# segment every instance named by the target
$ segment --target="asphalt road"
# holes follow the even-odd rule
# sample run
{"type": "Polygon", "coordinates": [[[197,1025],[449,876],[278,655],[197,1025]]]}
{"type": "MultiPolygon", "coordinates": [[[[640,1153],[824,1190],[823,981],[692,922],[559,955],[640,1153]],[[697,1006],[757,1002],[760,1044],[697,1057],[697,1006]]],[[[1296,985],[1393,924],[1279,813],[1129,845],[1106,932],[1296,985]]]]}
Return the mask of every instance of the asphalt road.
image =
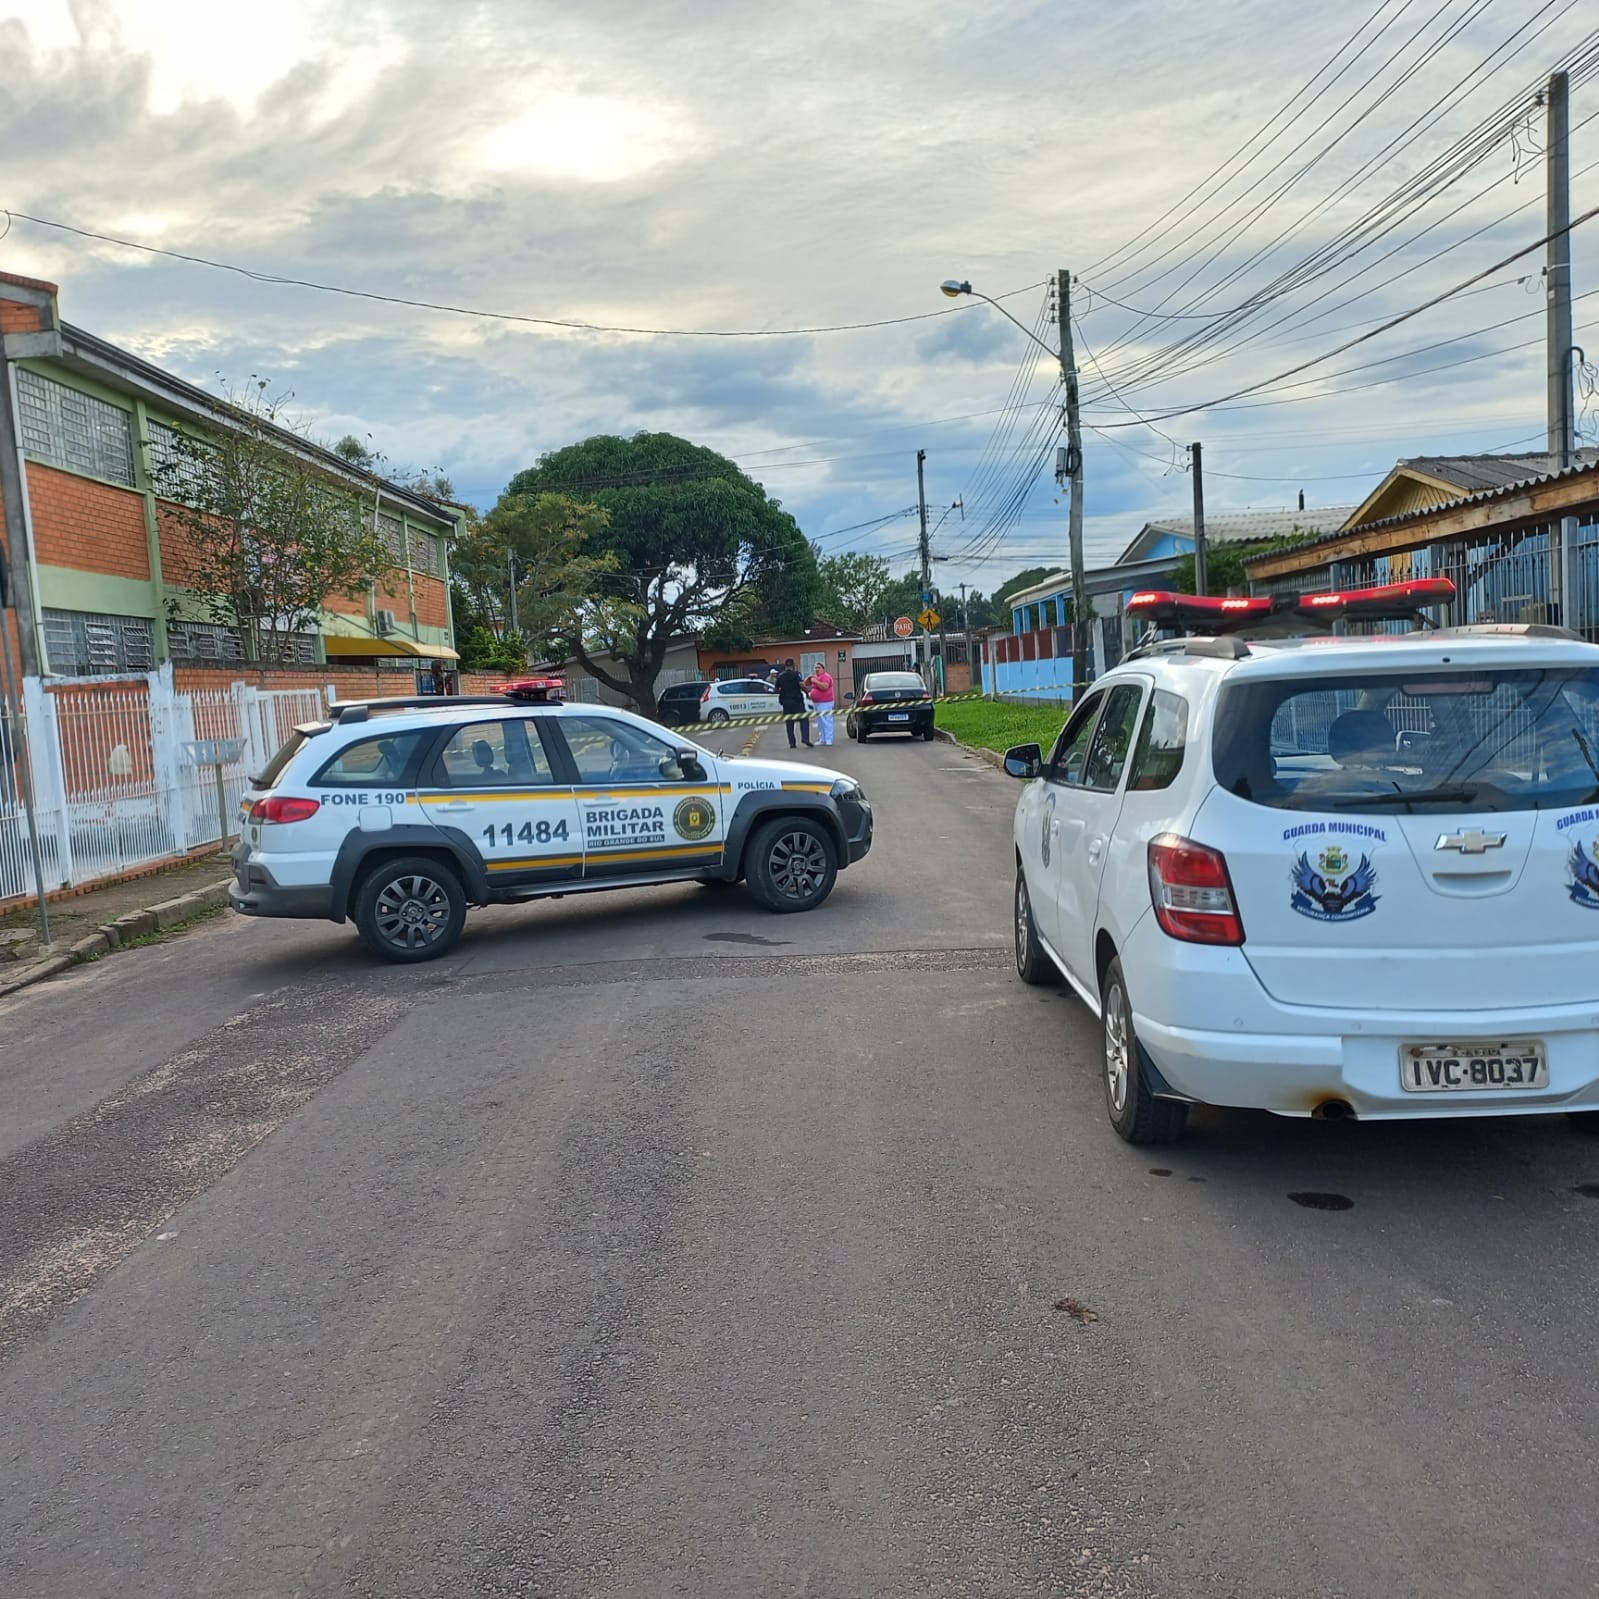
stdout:
{"type": "Polygon", "coordinates": [[[735,892],[673,887],[477,913],[456,956],[418,971],[375,968],[345,928],[219,920],[176,942],[122,954],[0,1004],[0,1593],[8,1599],[285,1595],[788,1595],[1550,1596],[1599,1593],[1596,1343],[1599,1144],[1554,1121],[1399,1128],[1199,1113],[1187,1143],[1154,1155],[1121,1146],[1103,1120],[1090,1019],[1064,994],[1023,988],[1009,967],[1010,784],[948,746],[882,742],[830,752],[874,797],[879,843],[817,914],[771,918],[735,892]],[[1304,1208],[1303,1193],[1342,1195],[1347,1209],[1304,1208]]]}

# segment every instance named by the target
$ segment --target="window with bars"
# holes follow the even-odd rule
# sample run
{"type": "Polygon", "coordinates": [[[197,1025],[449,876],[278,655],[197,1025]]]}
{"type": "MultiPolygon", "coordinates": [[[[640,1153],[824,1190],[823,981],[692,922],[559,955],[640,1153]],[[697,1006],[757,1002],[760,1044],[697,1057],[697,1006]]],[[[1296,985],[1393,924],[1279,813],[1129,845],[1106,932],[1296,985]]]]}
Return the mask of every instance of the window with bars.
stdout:
{"type": "Polygon", "coordinates": [[[51,671],[66,675],[99,675],[152,670],[155,664],[153,626],[147,618],[46,609],[43,614],[45,639],[51,671]]]}
{"type": "Polygon", "coordinates": [[[173,622],[168,627],[169,656],[174,662],[197,663],[231,663],[244,660],[243,638],[237,629],[221,625],[186,622],[173,622]]]}
{"type": "Polygon", "coordinates": [[[419,573],[441,578],[444,574],[442,543],[437,537],[414,528],[409,531],[412,568],[419,573]]]}
{"type": "Polygon", "coordinates": [[[382,513],[377,513],[374,532],[378,538],[389,552],[396,566],[403,568],[406,564],[406,540],[404,523],[398,518],[382,513]]]}
{"type": "Polygon", "coordinates": [[[153,486],[157,493],[169,498],[183,500],[201,484],[207,463],[204,456],[197,454],[193,439],[186,440],[177,428],[152,420],[148,425],[153,486]]]}
{"type": "Polygon", "coordinates": [[[135,484],[131,415],[121,408],[21,367],[17,372],[20,421],[25,453],[41,461],[131,487],[135,484]]]}

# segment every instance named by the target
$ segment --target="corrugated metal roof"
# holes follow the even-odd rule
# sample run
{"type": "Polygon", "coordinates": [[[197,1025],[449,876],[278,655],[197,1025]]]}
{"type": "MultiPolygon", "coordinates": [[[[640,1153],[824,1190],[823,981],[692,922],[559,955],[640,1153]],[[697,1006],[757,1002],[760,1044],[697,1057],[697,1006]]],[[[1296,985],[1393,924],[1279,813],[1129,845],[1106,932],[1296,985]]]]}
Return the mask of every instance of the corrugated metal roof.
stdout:
{"type": "MultiPolygon", "coordinates": [[[[1396,463],[1396,470],[1407,468],[1456,485],[1471,494],[1557,473],[1559,469],[1556,457],[1546,452],[1525,452],[1517,454],[1499,454],[1405,458],[1396,463]]],[[[1576,465],[1599,463],[1599,447],[1577,451],[1576,465]]]]}
{"type": "MultiPolygon", "coordinates": [[[[1599,477],[1599,449],[1578,452],[1588,458],[1562,471],[1538,473],[1422,508],[1361,525],[1346,532],[1333,532],[1311,541],[1290,553],[1295,555],[1333,544],[1344,538],[1354,538],[1370,532],[1419,521],[1471,504],[1486,503],[1505,498],[1541,483],[1588,475],[1599,477]]],[[[1264,555],[1260,559],[1272,559],[1276,556],[1264,555]]]]}

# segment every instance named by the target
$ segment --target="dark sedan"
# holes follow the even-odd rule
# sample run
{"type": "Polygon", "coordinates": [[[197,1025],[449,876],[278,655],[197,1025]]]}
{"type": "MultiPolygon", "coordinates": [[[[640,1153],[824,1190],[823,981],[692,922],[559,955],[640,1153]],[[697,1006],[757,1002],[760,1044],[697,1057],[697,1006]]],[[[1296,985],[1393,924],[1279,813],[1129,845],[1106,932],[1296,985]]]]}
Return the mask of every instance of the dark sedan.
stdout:
{"type": "Polygon", "coordinates": [[[870,674],[863,680],[859,697],[847,712],[846,725],[847,735],[861,742],[878,733],[905,733],[930,741],[934,735],[934,708],[925,684],[918,674],[898,671],[870,674]]]}
{"type": "Polygon", "coordinates": [[[710,684],[705,680],[669,685],[657,695],[657,719],[664,725],[673,726],[697,723],[700,719],[700,706],[703,692],[710,684]]]}

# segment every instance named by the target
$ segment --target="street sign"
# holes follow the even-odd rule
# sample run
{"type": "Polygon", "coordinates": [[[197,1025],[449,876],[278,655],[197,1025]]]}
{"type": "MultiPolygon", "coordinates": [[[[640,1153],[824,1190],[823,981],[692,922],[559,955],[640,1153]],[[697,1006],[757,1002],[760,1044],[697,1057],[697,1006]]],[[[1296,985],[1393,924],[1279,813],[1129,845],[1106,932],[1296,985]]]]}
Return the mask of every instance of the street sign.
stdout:
{"type": "Polygon", "coordinates": [[[930,630],[938,626],[941,620],[940,614],[930,606],[921,612],[917,620],[924,629],[930,630]]]}
{"type": "Polygon", "coordinates": [[[896,636],[903,639],[911,636],[914,630],[914,624],[908,616],[899,616],[894,623],[894,632],[896,636]]]}
{"type": "Polygon", "coordinates": [[[187,758],[194,766],[220,766],[236,762],[241,756],[245,747],[245,741],[241,739],[185,740],[183,746],[187,758]]]}

